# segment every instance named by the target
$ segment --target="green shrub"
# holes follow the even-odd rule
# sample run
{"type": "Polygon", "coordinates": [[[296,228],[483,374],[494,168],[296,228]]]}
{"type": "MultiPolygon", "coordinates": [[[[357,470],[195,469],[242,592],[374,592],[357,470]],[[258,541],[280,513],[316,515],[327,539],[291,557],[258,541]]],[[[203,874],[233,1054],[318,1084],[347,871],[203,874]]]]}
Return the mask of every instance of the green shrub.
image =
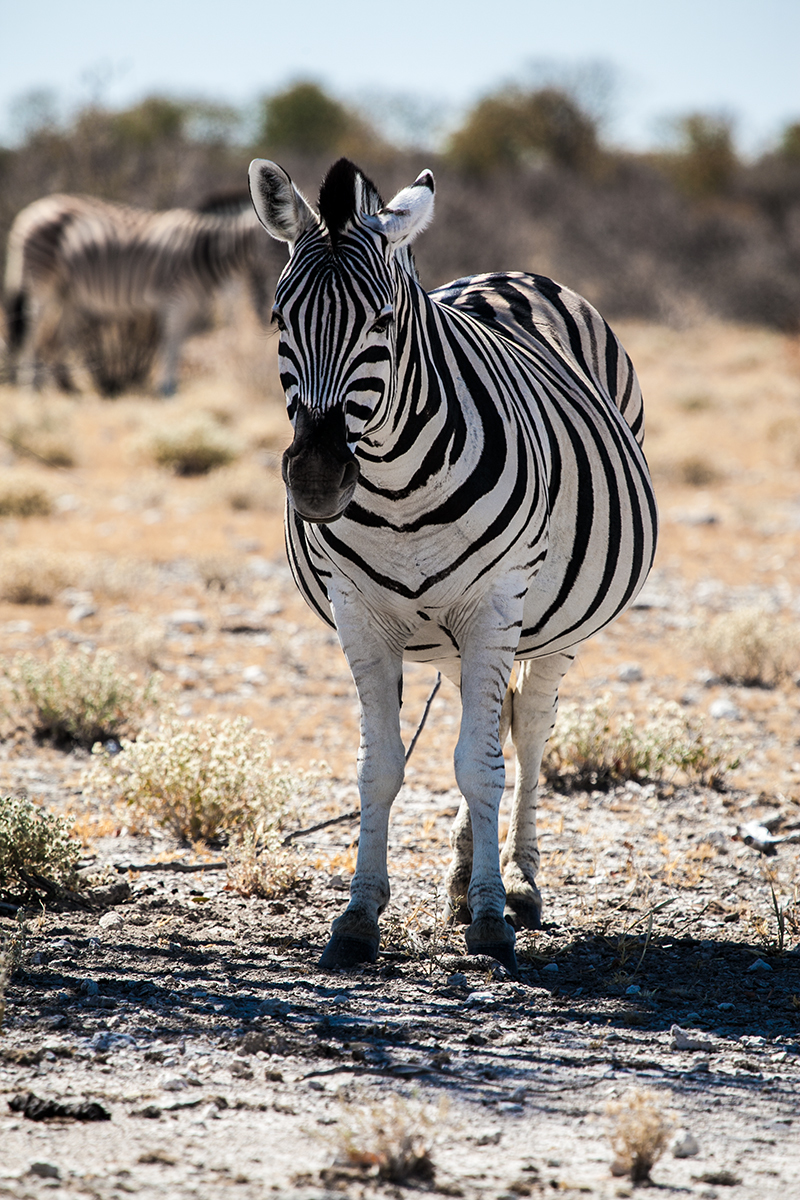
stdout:
{"type": "Polygon", "coordinates": [[[153,674],[145,685],[141,685],[134,675],[119,672],[114,655],[102,650],[92,654],[83,653],[57,654],[47,661],[24,655],[17,656],[4,670],[18,716],[32,724],[33,731],[38,737],[90,747],[96,742],[118,737],[124,732],[136,729],[148,709],[157,702],[160,678],[153,674]]]}
{"type": "Polygon", "coordinates": [[[690,778],[715,785],[726,772],[738,765],[727,743],[715,740],[704,732],[701,720],[689,716],[676,702],[654,702],[647,717],[636,717],[633,713],[613,714],[610,705],[610,696],[606,695],[588,705],[565,703],[560,707],[554,732],[546,746],[542,766],[546,779],[553,783],[566,778],[574,786],[587,788],[616,781],[671,778],[679,771],[690,778]]]}
{"type": "Polygon", "coordinates": [[[79,844],[71,835],[71,822],[61,816],[45,812],[27,799],[0,797],[0,894],[21,902],[36,896],[33,878],[37,876],[63,886],[74,886],[76,865],[80,856],[79,844]]]}
{"type": "Polygon", "coordinates": [[[187,476],[205,474],[215,468],[227,465],[241,455],[241,447],[231,435],[205,414],[194,414],[170,427],[164,427],[153,432],[148,439],[147,450],[157,464],[171,470],[178,475],[187,476]]]}
{"type": "Polygon", "coordinates": [[[299,81],[285,90],[266,99],[263,106],[263,121],[260,139],[271,151],[287,151],[305,154],[347,154],[357,157],[369,152],[378,140],[377,136],[364,120],[347,107],[330,96],[313,81],[299,81]]]}
{"type": "Polygon", "coordinates": [[[772,687],[795,670],[800,660],[800,635],[794,626],[779,620],[761,608],[745,608],[717,616],[697,637],[709,665],[718,676],[727,682],[740,685],[772,687]]]}
{"type": "Polygon", "coordinates": [[[272,762],[270,741],[264,734],[254,730],[245,718],[218,721],[212,718],[183,722],[171,712],[163,717],[156,733],[145,733],[134,743],[123,740],[121,753],[111,756],[101,752],[88,777],[87,785],[103,798],[127,802],[137,817],[169,828],[180,839],[209,841],[224,833],[253,833],[259,840],[278,828],[292,807],[300,780],[272,762]]]}

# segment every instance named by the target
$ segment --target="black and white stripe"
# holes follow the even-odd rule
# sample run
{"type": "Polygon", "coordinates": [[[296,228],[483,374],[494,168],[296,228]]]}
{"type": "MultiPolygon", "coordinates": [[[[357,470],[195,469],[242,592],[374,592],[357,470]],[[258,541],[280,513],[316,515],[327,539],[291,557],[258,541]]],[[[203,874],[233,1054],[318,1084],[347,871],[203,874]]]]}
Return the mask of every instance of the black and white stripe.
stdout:
{"type": "Polygon", "coordinates": [[[389,898],[385,858],[389,807],[402,781],[398,686],[404,657],[433,664],[461,685],[463,712],[455,772],[465,800],[455,826],[448,890],[452,915],[469,921],[468,947],[514,965],[512,926],[537,925],[541,903],[536,886],[535,800],[542,750],[555,716],[558,685],[579,644],[627,608],[645,581],[655,550],[656,507],[641,443],[644,431],[641,392],[630,360],[604,320],[584,299],[544,277],[516,273],[484,275],[459,280],[428,294],[419,286],[408,246],[433,213],[433,179],[427,172],[384,207],[373,185],[344,159],[333,167],[322,187],[318,218],[277,165],[257,160],[251,167],[251,193],[265,228],[293,246],[276,292],[281,375],[296,436],[284,459],[287,546],[296,581],[312,608],[337,629],[356,681],[362,708],[362,741],[359,759],[362,829],[351,903],[337,923],[322,963],[335,966],[376,956],[377,917],[389,898]],[[497,810],[503,787],[502,741],[510,728],[520,764],[509,836],[498,863],[497,810]]]}
{"type": "Polygon", "coordinates": [[[141,316],[155,317],[158,331],[158,388],[165,395],[175,391],[182,341],[207,309],[211,293],[237,274],[247,278],[257,310],[266,308],[266,264],[260,227],[250,205],[218,204],[203,212],[184,209],[151,212],[84,196],[52,195],[33,202],[18,214],[9,233],[5,280],[5,298],[11,360],[23,383],[37,383],[48,364],[62,384],[69,385],[64,353],[82,319],[118,320],[141,316]]]}

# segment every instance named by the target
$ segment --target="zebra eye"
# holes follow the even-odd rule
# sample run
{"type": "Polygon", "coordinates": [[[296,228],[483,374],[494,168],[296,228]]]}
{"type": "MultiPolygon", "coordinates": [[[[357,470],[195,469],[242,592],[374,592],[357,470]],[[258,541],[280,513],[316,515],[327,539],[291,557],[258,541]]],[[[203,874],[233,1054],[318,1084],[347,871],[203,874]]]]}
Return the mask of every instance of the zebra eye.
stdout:
{"type": "Polygon", "coordinates": [[[372,324],[370,328],[370,332],[381,334],[386,333],[393,321],[393,313],[390,311],[381,314],[372,324]]]}
{"type": "Polygon", "coordinates": [[[277,310],[273,310],[271,319],[271,323],[277,325],[278,330],[282,332],[285,331],[285,323],[281,315],[277,310]]]}

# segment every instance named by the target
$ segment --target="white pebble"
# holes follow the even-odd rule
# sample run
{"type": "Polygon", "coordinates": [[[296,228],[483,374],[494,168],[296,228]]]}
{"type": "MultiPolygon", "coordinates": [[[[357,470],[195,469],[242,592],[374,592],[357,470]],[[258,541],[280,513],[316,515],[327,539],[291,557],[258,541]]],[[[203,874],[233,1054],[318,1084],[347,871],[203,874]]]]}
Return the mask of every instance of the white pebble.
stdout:
{"type": "Polygon", "coordinates": [[[672,1146],[672,1155],[676,1158],[687,1158],[696,1156],[700,1151],[700,1146],[694,1135],[690,1131],[682,1130],[678,1132],[672,1146]]]}

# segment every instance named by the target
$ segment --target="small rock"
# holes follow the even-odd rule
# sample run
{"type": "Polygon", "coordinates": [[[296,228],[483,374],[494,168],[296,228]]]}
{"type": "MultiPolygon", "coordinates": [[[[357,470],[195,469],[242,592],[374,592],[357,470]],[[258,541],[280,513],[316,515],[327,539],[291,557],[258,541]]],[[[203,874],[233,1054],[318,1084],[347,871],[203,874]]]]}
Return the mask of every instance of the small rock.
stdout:
{"type": "Polygon", "coordinates": [[[521,1086],[512,1091],[509,1097],[509,1101],[514,1104],[518,1104],[522,1105],[526,1102],[528,1091],[527,1087],[521,1086]]]}
{"type": "Polygon", "coordinates": [[[120,926],[124,923],[122,918],[117,912],[109,912],[101,916],[98,922],[99,926],[104,929],[120,926]]]}
{"type": "Polygon", "coordinates": [[[671,1037],[671,1044],[672,1048],[684,1051],[704,1050],[708,1051],[713,1049],[713,1044],[709,1039],[701,1037],[696,1037],[676,1024],[673,1024],[670,1029],[671,1037]]]}
{"type": "Polygon", "coordinates": [[[207,623],[205,617],[199,612],[195,610],[185,609],[180,609],[172,612],[166,619],[169,626],[179,629],[185,632],[202,631],[206,629],[207,623]]]}
{"type": "Polygon", "coordinates": [[[448,977],[446,982],[446,986],[451,987],[464,987],[468,986],[468,980],[466,974],[457,972],[448,977]]]}
{"type": "Polygon", "coordinates": [[[617,677],[620,682],[627,683],[640,682],[643,678],[643,672],[641,667],[637,664],[624,664],[617,670],[617,677]]]}
{"type": "Polygon", "coordinates": [[[57,1180],[61,1178],[59,1169],[55,1164],[44,1162],[33,1162],[29,1169],[28,1174],[43,1178],[49,1178],[57,1180]]]}
{"type": "Polygon", "coordinates": [[[718,1009],[722,1011],[729,1011],[733,1010],[735,1006],[733,1002],[722,1002],[717,1005],[718,1009]]]}
{"type": "Polygon", "coordinates": [[[524,1112],[523,1105],[505,1102],[498,1105],[497,1108],[498,1113],[504,1115],[520,1115],[524,1112]]]}
{"type": "Polygon", "coordinates": [[[99,992],[99,986],[96,981],[87,978],[81,981],[79,989],[81,993],[90,996],[96,996],[99,992]]]}
{"type": "Polygon", "coordinates": [[[495,1130],[485,1131],[475,1136],[473,1140],[476,1146],[495,1145],[499,1144],[502,1136],[502,1132],[499,1128],[495,1130]]]}
{"type": "Polygon", "coordinates": [[[496,998],[493,992],[489,991],[474,991],[468,995],[464,1002],[464,1007],[471,1007],[479,1005],[495,1003],[496,998]]]}
{"type": "Polygon", "coordinates": [[[700,1146],[696,1138],[690,1131],[684,1130],[680,1130],[673,1141],[672,1148],[672,1153],[673,1157],[681,1159],[696,1156],[700,1151],[700,1146]]]}
{"type": "Polygon", "coordinates": [[[758,957],[747,969],[748,973],[759,971],[766,971],[771,972],[772,968],[769,964],[758,957]]]}
{"type": "Polygon", "coordinates": [[[558,973],[559,969],[558,965],[553,962],[547,964],[541,968],[542,973],[548,973],[553,974],[558,973]]]}
{"type": "Polygon", "coordinates": [[[243,681],[252,684],[260,684],[266,682],[267,677],[262,668],[257,665],[251,665],[244,668],[242,675],[243,681]]]}
{"type": "Polygon", "coordinates": [[[341,1005],[345,1005],[349,1004],[350,997],[346,993],[342,992],[337,994],[333,996],[332,1001],[334,1004],[341,1005]]]}
{"type": "Polygon", "coordinates": [[[185,1089],[188,1085],[185,1079],[178,1077],[167,1078],[161,1085],[163,1091],[180,1091],[185,1089]]]}
{"type": "Polygon", "coordinates": [[[726,720],[741,720],[741,713],[737,706],[727,697],[720,697],[712,702],[709,708],[709,713],[712,718],[726,720]]]}
{"type": "Polygon", "coordinates": [[[257,1011],[262,1015],[277,1017],[288,1015],[290,1007],[287,1002],[278,1000],[274,998],[267,998],[261,1002],[257,1011]]]}
{"type": "Polygon", "coordinates": [[[631,996],[636,996],[641,994],[641,986],[633,984],[626,988],[625,994],[631,996]]]}
{"type": "Polygon", "coordinates": [[[308,1080],[308,1085],[309,1089],[320,1092],[324,1092],[325,1088],[323,1083],[321,1081],[314,1079],[308,1080]]]}

